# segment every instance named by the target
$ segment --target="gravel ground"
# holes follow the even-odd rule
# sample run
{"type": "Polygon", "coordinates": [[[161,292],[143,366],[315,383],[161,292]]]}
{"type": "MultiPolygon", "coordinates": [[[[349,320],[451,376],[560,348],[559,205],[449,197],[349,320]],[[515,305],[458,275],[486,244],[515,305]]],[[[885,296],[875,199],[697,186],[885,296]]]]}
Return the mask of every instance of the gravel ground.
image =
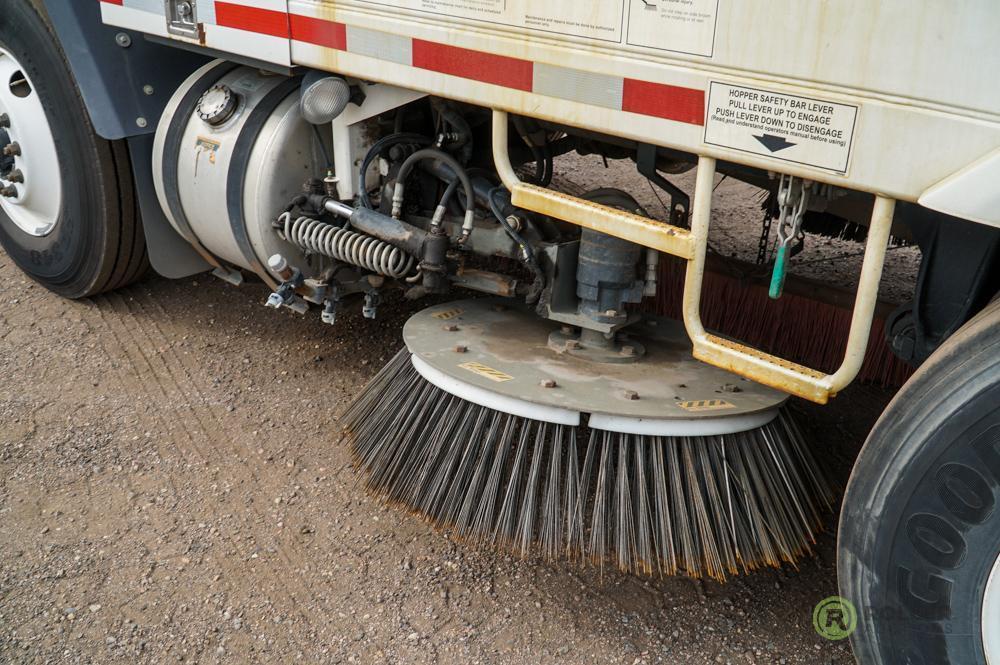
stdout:
{"type": "MultiPolygon", "coordinates": [[[[337,414],[400,345],[400,327],[414,306],[397,301],[385,305],[380,321],[365,321],[356,307],[331,329],[312,317],[262,309],[266,291],[255,283],[237,290],[206,276],[172,282],[156,279],[92,301],[67,302],[32,284],[0,252],[0,663],[306,662],[329,663],[693,663],[845,665],[853,662],[847,644],[825,642],[810,626],[813,605],[836,592],[833,532],[828,530],[802,568],[766,571],[722,585],[685,579],[644,579],[472,550],[417,519],[369,499],[357,485],[346,450],[337,443],[337,414]]],[[[892,395],[887,391],[856,386],[826,409],[798,403],[819,453],[842,483],[869,427],[892,395]]],[[[743,206],[746,192],[736,192],[729,203],[743,206]]]]}

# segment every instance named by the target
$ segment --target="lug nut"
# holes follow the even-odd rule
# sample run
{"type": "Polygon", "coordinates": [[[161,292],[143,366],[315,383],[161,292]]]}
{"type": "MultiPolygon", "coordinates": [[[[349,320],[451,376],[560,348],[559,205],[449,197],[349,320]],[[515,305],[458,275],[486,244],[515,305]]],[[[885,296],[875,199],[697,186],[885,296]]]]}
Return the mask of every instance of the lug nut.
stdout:
{"type": "Polygon", "coordinates": [[[23,172],[18,169],[14,169],[7,174],[5,178],[8,182],[15,183],[24,183],[24,179],[23,172]]]}
{"type": "Polygon", "coordinates": [[[623,396],[626,400],[635,401],[640,399],[639,394],[635,391],[631,390],[627,390],[623,392],[623,396]]]}
{"type": "Polygon", "coordinates": [[[453,324],[447,324],[442,327],[443,330],[447,332],[455,332],[459,330],[458,326],[453,324]]]}
{"type": "Polygon", "coordinates": [[[5,129],[10,128],[10,119],[8,114],[4,113],[0,115],[0,128],[5,129]]]}
{"type": "Polygon", "coordinates": [[[3,154],[6,156],[21,156],[21,148],[17,142],[13,142],[3,147],[3,154]]]}
{"type": "Polygon", "coordinates": [[[0,196],[7,198],[13,198],[17,196],[17,190],[13,185],[9,185],[0,189],[0,196]]]}
{"type": "Polygon", "coordinates": [[[544,388],[553,388],[557,387],[556,381],[551,379],[545,379],[540,382],[540,386],[544,388]]]}
{"type": "Polygon", "coordinates": [[[458,345],[454,347],[454,351],[457,353],[465,353],[468,351],[468,347],[463,345],[458,345]]]}

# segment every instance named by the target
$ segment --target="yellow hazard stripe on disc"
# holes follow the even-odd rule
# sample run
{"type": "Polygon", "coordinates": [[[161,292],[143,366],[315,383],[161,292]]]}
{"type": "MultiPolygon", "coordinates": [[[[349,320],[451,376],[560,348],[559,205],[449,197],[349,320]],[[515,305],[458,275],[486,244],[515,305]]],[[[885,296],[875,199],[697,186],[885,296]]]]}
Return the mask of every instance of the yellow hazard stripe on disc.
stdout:
{"type": "Polygon", "coordinates": [[[735,405],[725,400],[702,400],[677,402],[677,406],[687,411],[694,412],[712,411],[725,410],[735,408],[735,405]]]}
{"type": "Polygon", "coordinates": [[[469,362],[458,365],[459,367],[499,383],[513,380],[514,377],[498,370],[476,362],[469,362]]]}

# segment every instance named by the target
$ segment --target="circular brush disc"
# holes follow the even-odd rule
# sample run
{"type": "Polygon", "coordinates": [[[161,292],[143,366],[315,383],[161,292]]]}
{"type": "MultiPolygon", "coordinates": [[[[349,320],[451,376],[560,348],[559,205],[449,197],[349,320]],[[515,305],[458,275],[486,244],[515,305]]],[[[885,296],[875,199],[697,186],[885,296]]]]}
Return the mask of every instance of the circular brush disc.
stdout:
{"type": "Polygon", "coordinates": [[[623,570],[647,574],[709,576],[719,579],[760,567],[792,563],[810,551],[823,513],[831,508],[833,493],[784,405],[788,396],[692,359],[684,328],[669,320],[654,320],[628,329],[644,355],[633,363],[594,362],[549,343],[558,326],[521,309],[486,299],[435,306],[414,316],[403,329],[406,346],[362,391],[344,417],[345,435],[369,489],[478,544],[508,548],[523,554],[614,564],[623,570]]]}

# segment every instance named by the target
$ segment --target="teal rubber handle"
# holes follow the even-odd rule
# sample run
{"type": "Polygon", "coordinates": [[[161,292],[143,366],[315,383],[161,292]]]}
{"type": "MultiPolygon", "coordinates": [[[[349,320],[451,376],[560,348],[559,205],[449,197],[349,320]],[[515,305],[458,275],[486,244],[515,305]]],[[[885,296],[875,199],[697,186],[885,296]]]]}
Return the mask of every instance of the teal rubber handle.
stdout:
{"type": "Polygon", "coordinates": [[[774,300],[780,299],[782,295],[787,271],[788,246],[782,245],[778,248],[770,286],[769,293],[770,298],[774,300]]]}

